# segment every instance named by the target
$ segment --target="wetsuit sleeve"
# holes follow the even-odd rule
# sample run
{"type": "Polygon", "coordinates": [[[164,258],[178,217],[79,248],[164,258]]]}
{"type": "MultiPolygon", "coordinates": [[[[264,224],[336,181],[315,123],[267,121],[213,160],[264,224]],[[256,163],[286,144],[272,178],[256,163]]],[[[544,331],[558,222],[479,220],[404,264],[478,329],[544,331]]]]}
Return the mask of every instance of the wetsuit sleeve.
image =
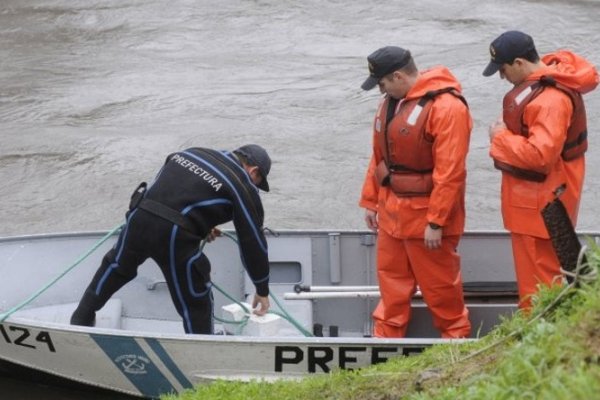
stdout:
{"type": "Polygon", "coordinates": [[[257,199],[245,199],[235,204],[233,221],[238,238],[242,262],[249,276],[256,288],[256,293],[261,296],[268,296],[269,292],[269,266],[267,242],[262,231],[262,215],[255,215],[257,211],[253,212],[248,202],[253,201],[257,203],[255,209],[262,210],[262,206],[256,194],[257,199]]]}
{"type": "Polygon", "coordinates": [[[462,101],[450,94],[446,94],[436,100],[431,110],[426,127],[427,131],[434,137],[433,152],[434,169],[432,176],[434,184],[428,207],[427,220],[441,226],[445,225],[456,206],[460,204],[464,195],[466,178],[466,159],[468,151],[472,126],[472,120],[468,108],[462,101]]]}
{"type": "Polygon", "coordinates": [[[524,124],[528,126],[529,136],[524,136],[506,129],[497,134],[492,140],[490,150],[490,156],[496,160],[506,163],[518,168],[540,172],[545,174],[549,173],[562,151],[566,138],[566,134],[573,112],[573,106],[568,96],[559,90],[552,88],[548,88],[527,105],[523,117],[524,124]]]}

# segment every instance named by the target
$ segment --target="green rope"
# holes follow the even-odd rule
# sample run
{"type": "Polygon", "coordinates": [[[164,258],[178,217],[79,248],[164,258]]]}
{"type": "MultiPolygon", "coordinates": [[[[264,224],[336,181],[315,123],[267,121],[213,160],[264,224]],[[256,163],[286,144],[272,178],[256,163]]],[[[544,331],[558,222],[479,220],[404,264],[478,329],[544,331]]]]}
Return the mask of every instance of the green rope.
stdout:
{"type": "MultiPolygon", "coordinates": [[[[268,313],[276,315],[288,321],[306,337],[312,337],[314,335],[303,327],[296,319],[287,312],[278,299],[272,292],[269,296],[270,296],[282,312],[272,311],[268,311],[268,313]]],[[[238,324],[238,333],[241,332],[248,322],[250,312],[245,305],[232,297],[224,290],[214,283],[211,285],[226,297],[241,307],[247,315],[240,321],[232,321],[219,318],[213,314],[213,317],[219,322],[231,324],[238,324]]],[[[237,237],[229,232],[221,231],[221,234],[229,238],[237,243],[237,237]]],[[[202,251],[207,241],[203,240],[200,246],[200,251],[202,251]]]]}
{"type": "Polygon", "coordinates": [[[77,266],[86,258],[92,253],[102,244],[117,232],[124,226],[120,225],[113,229],[102,238],[84,254],[55,278],[49,282],[43,287],[33,294],[27,299],[3,314],[0,314],[0,323],[4,322],[6,318],[7,318],[14,313],[33,301],[63,277],[69,272],[77,266]]]}
{"type": "Polygon", "coordinates": [[[306,337],[310,337],[315,336],[311,332],[305,329],[296,319],[291,316],[281,304],[277,297],[272,293],[270,293],[270,296],[274,301],[282,312],[281,314],[275,311],[268,311],[285,319],[293,325],[306,337]]]}
{"type": "Polygon", "coordinates": [[[236,328],[236,334],[241,334],[241,333],[248,322],[250,317],[250,312],[246,306],[242,303],[238,301],[231,296],[224,290],[214,283],[211,285],[219,291],[219,292],[242,308],[246,314],[241,321],[228,320],[221,318],[217,317],[213,311],[213,318],[218,321],[225,324],[238,325],[236,328]]]}

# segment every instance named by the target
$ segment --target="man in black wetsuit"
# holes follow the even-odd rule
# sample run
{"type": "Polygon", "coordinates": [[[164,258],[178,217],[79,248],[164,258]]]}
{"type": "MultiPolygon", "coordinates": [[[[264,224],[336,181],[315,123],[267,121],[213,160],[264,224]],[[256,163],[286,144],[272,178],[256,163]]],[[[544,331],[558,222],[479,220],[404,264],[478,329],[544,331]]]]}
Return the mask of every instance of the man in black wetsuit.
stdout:
{"type": "Polygon", "coordinates": [[[198,245],[203,238],[213,239],[219,233],[215,226],[233,220],[239,243],[243,264],[256,289],[253,305],[256,314],[264,315],[269,308],[269,267],[267,243],[262,230],[264,212],[257,188],[269,191],[267,177],[272,163],[266,151],[258,145],[248,144],[228,153],[204,148],[192,148],[169,155],[154,181],[147,188],[143,182],[133,194],[125,225],[116,244],[106,255],[71,318],[72,325],[94,326],[96,311],[100,310],[114,293],[136,276],[138,266],[151,257],[162,270],[175,306],[183,321],[185,333],[213,334],[212,312],[213,308],[209,261],[198,245]]]}

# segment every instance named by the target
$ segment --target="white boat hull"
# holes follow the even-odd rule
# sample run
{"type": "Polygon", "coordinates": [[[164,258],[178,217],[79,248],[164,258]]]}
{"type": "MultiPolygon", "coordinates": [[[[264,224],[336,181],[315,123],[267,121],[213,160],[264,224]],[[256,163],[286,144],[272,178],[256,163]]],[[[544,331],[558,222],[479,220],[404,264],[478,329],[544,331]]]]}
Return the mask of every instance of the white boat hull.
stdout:
{"type": "Polygon", "coordinates": [[[364,338],[287,338],[238,337],[209,335],[149,335],[144,332],[127,331],[120,333],[99,328],[89,329],[38,324],[34,325],[15,321],[0,324],[0,355],[3,360],[89,385],[143,397],[155,398],[165,393],[180,392],[191,387],[218,379],[233,380],[264,380],[300,378],[312,373],[327,373],[337,369],[353,369],[387,360],[391,357],[421,352],[425,347],[445,340],[437,339],[400,339],[388,340],[364,338]]]}

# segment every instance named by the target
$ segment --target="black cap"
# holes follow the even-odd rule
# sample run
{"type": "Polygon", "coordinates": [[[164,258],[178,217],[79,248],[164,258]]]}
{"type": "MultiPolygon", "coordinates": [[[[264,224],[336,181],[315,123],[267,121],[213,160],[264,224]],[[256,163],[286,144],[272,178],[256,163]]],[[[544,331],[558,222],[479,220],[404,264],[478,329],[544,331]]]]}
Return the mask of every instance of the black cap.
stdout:
{"type": "Polygon", "coordinates": [[[532,37],[520,31],[507,31],[499,36],[491,43],[489,51],[492,59],[483,72],[483,76],[491,76],[497,72],[502,64],[511,63],[513,62],[515,58],[524,56],[530,51],[535,50],[535,46],[532,37]]]}
{"type": "Polygon", "coordinates": [[[367,57],[369,71],[370,75],[360,87],[364,90],[370,90],[376,86],[383,77],[407,65],[411,58],[410,51],[399,47],[392,46],[389,46],[378,49],[367,57]]]}
{"type": "Polygon", "coordinates": [[[262,177],[261,183],[257,186],[265,192],[269,192],[269,185],[267,179],[267,175],[269,174],[271,166],[271,160],[265,149],[258,145],[254,144],[247,144],[236,149],[233,153],[238,153],[245,157],[249,164],[253,166],[257,166],[262,177]]]}

